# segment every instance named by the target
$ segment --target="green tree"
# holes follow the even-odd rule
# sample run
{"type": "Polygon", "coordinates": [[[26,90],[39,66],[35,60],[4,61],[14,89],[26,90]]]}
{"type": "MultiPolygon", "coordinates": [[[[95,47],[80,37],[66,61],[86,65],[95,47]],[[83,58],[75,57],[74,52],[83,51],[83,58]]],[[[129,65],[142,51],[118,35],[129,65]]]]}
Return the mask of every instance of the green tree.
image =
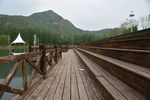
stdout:
{"type": "Polygon", "coordinates": [[[124,35],[125,33],[134,32],[138,30],[138,23],[140,23],[136,20],[127,20],[121,24],[121,27],[123,30],[124,35]]]}
{"type": "Polygon", "coordinates": [[[8,36],[6,35],[0,35],[0,45],[4,46],[7,45],[8,45],[8,36]]]}

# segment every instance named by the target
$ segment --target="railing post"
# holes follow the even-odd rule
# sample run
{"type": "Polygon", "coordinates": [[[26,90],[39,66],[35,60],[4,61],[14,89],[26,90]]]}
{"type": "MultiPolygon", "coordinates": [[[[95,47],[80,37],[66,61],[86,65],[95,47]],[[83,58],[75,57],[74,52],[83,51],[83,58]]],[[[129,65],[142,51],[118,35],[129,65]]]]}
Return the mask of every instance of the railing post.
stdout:
{"type": "Polygon", "coordinates": [[[55,62],[57,62],[57,58],[58,56],[57,51],[58,53],[57,46],[54,46],[55,50],[55,57],[54,58],[55,62]]]}
{"type": "Polygon", "coordinates": [[[62,58],[62,46],[60,44],[59,48],[60,46],[60,58],[62,58]]]}
{"type": "Polygon", "coordinates": [[[68,48],[67,44],[64,48],[65,48],[65,52],[67,52],[68,48]]]}
{"type": "Polygon", "coordinates": [[[22,63],[22,73],[23,85],[25,92],[28,88],[27,75],[27,70],[26,61],[25,59],[22,63]]]}
{"type": "Polygon", "coordinates": [[[33,46],[29,45],[29,52],[32,52],[32,47],[33,46]]]}
{"type": "Polygon", "coordinates": [[[42,55],[40,63],[40,69],[45,75],[46,73],[46,49],[45,45],[41,45],[39,46],[40,50],[41,52],[42,50],[42,55]]]}
{"type": "Polygon", "coordinates": [[[52,66],[52,54],[51,52],[49,56],[50,62],[50,66],[52,66]]]}

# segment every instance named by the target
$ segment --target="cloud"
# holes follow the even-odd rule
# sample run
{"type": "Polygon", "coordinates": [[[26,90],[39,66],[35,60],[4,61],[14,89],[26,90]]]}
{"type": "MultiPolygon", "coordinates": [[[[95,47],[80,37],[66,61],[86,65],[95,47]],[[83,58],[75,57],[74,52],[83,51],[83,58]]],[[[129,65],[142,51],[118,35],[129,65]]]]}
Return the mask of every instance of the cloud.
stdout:
{"type": "Polygon", "coordinates": [[[0,2],[0,13],[23,15],[29,15],[35,12],[43,11],[48,10],[52,10],[54,11],[66,19],[70,20],[76,26],[82,29],[92,30],[96,30],[111,27],[115,27],[119,26],[121,22],[128,18],[130,11],[133,10],[135,14],[135,19],[137,19],[141,16],[146,15],[150,13],[150,0],[14,0],[10,2],[10,0],[2,0],[4,1],[0,2]]]}

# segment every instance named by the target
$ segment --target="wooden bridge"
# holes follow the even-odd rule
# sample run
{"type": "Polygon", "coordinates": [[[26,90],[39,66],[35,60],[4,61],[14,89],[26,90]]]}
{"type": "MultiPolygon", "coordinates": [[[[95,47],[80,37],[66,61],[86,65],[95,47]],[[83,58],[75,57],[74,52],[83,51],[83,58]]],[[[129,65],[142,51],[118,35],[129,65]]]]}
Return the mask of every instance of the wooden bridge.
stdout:
{"type": "Polygon", "coordinates": [[[52,47],[40,46],[40,51],[36,51],[26,54],[18,56],[14,56],[4,57],[0,58],[0,63],[7,63],[12,61],[16,61],[15,65],[12,69],[8,76],[2,84],[0,84],[0,95],[2,96],[4,92],[10,92],[16,94],[9,99],[12,100],[150,100],[150,38],[150,29],[137,32],[123,35],[97,41],[89,43],[79,45],[78,47],[74,48],[67,49],[66,47],[58,46],[52,47]],[[18,89],[10,87],[9,85],[18,68],[20,64],[22,65],[23,87],[22,89],[18,89]],[[34,69],[29,80],[27,80],[26,69],[27,63],[34,69]],[[35,58],[33,63],[32,58],[35,58]],[[61,52],[65,50],[67,52],[61,52]]]}

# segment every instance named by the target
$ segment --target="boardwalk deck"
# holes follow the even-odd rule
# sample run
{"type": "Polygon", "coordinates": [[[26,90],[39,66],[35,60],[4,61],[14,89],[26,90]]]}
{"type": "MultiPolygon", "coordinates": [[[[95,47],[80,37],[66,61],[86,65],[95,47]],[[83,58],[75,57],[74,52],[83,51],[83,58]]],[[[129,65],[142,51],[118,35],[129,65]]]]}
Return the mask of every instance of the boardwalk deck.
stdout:
{"type": "Polygon", "coordinates": [[[103,98],[100,94],[100,90],[98,90],[95,84],[91,78],[90,79],[89,75],[86,70],[77,58],[73,50],[69,50],[69,51],[63,54],[63,57],[53,69],[48,73],[47,78],[43,81],[41,83],[34,91],[32,91],[22,98],[20,99],[29,100],[103,100],[103,98]]]}

